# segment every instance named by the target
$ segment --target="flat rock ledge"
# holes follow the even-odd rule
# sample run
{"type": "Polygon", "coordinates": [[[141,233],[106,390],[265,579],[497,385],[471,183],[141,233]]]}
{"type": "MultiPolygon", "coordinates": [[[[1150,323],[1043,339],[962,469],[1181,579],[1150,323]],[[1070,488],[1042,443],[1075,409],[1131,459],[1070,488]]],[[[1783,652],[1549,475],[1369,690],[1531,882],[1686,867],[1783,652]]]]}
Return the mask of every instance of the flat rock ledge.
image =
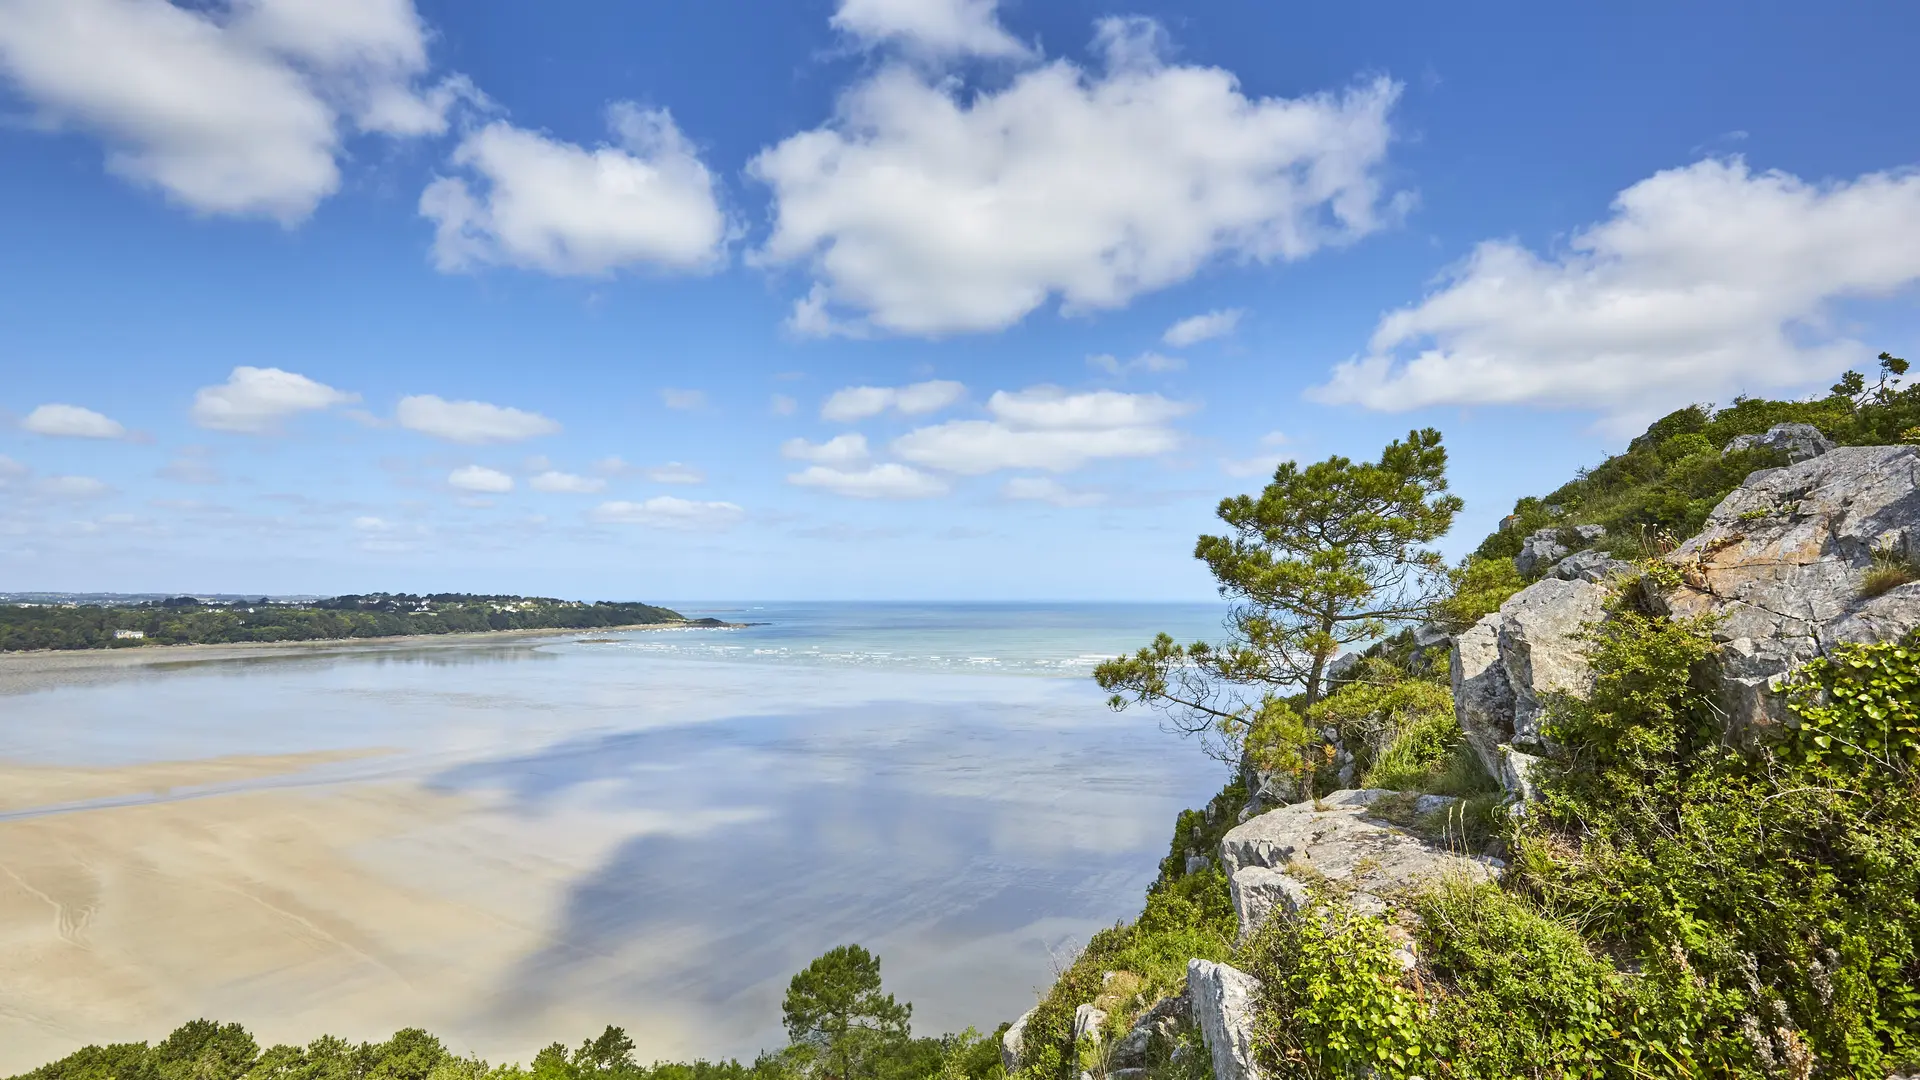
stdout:
{"type": "Polygon", "coordinates": [[[1187,984],[1193,1017],[1211,1056],[1215,1080],[1260,1080],[1261,1075],[1254,1061],[1253,1044],[1255,1007],[1262,985],[1257,979],[1231,966],[1201,959],[1193,959],[1188,964],[1187,984]]]}
{"type": "MultiPolygon", "coordinates": [[[[1402,793],[1381,789],[1339,790],[1321,799],[1298,803],[1257,816],[1227,832],[1221,843],[1221,858],[1228,868],[1244,932],[1251,932],[1277,907],[1300,903],[1311,880],[1325,881],[1345,893],[1355,908],[1370,914],[1384,913],[1392,897],[1420,883],[1452,875],[1490,881],[1496,871],[1490,861],[1451,852],[1368,812],[1373,803],[1402,793]],[[1269,873],[1247,873],[1255,868],[1269,873]]],[[[1416,812],[1442,810],[1450,801],[1430,797],[1414,807],[1416,812]]]]}

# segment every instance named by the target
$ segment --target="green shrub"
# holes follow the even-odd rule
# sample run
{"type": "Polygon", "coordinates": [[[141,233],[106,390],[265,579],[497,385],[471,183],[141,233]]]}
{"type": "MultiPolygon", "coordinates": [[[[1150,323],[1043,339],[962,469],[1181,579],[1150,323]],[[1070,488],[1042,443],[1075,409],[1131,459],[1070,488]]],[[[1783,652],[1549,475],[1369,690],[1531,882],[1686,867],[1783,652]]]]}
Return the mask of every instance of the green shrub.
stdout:
{"type": "Polygon", "coordinates": [[[1429,711],[1412,719],[1376,757],[1360,786],[1464,797],[1483,795],[1499,788],[1467,741],[1452,711],[1429,711]]]}
{"type": "MultiPolygon", "coordinates": [[[[1355,682],[1346,684],[1308,709],[1305,716],[1306,727],[1317,735],[1325,729],[1333,729],[1354,760],[1357,772],[1364,775],[1376,758],[1404,732],[1422,725],[1432,725],[1442,720],[1451,723],[1455,711],[1449,687],[1436,682],[1401,677],[1399,681],[1382,684],[1355,682]]],[[[1323,776],[1316,790],[1327,790],[1334,778],[1323,776]]]]}
{"type": "Polygon", "coordinates": [[[1471,626],[1482,617],[1495,611],[1510,597],[1526,584],[1509,555],[1497,558],[1470,557],[1452,573],[1452,594],[1435,606],[1434,620],[1450,632],[1458,633],[1471,626]]]}
{"type": "Polygon", "coordinates": [[[1385,924],[1332,898],[1318,897],[1297,915],[1271,918],[1249,944],[1247,966],[1262,985],[1256,1033],[1258,1054],[1267,1073],[1278,1080],[1371,1075],[1382,1080],[1400,1080],[1421,1075],[1428,1051],[1423,1041],[1423,1005],[1415,991],[1401,982],[1403,971],[1385,924]]]}
{"type": "Polygon", "coordinates": [[[1823,1075],[1873,1077],[1920,1060],[1920,959],[1913,936],[1920,927],[1920,792],[1898,739],[1913,731],[1914,650],[1892,645],[1850,650],[1838,664],[1813,664],[1794,703],[1803,728],[1784,742],[1741,752],[1729,747],[1707,680],[1713,649],[1703,627],[1620,612],[1594,634],[1591,652],[1597,683],[1589,701],[1556,701],[1548,733],[1566,748],[1566,763],[1540,772],[1541,801],[1517,832],[1513,882],[1613,952],[1644,967],[1677,1003],[1658,1013],[1691,1017],[1675,1057],[1724,1076],[1760,1076],[1801,1055],[1819,1061],[1823,1075]]]}

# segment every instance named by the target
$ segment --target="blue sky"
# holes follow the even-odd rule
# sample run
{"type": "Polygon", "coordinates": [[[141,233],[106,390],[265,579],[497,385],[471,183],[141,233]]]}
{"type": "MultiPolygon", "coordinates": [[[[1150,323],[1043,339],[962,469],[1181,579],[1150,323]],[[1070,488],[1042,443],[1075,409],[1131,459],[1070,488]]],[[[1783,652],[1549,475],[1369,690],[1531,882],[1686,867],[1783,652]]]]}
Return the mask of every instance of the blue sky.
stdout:
{"type": "Polygon", "coordinates": [[[1188,555],[1219,497],[1255,489],[1278,457],[1370,456],[1413,425],[1443,429],[1466,510],[1448,551],[1468,549],[1520,495],[1551,489],[1681,403],[1812,391],[1883,349],[1912,355],[1920,261],[1920,149],[1907,53],[1920,13],[1902,4],[1381,5],[949,0],[545,4],[412,0],[0,0],[0,589],[299,591],[462,589],[626,598],[1204,598],[1209,582],[1188,555]]]}

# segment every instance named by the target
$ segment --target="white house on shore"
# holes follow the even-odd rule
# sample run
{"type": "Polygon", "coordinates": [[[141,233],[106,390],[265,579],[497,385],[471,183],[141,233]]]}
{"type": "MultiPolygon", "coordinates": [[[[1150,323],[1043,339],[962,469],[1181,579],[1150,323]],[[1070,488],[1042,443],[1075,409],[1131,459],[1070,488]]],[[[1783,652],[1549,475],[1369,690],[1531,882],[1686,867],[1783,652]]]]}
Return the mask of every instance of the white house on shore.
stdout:
{"type": "Polygon", "coordinates": [[[118,629],[114,631],[114,638],[122,640],[129,639],[143,639],[145,636],[144,631],[132,629],[118,629]]]}

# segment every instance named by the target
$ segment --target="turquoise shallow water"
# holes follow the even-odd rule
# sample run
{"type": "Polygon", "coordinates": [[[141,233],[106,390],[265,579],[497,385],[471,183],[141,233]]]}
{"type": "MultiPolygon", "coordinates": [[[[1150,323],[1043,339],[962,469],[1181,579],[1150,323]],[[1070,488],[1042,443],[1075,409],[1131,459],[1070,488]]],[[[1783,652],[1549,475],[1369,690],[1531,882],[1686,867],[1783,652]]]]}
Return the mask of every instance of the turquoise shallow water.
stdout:
{"type": "MultiPolygon", "coordinates": [[[[1099,927],[1135,913],[1180,808],[1200,804],[1223,780],[1221,768],[1138,712],[1114,715],[1087,675],[1093,663],[1167,630],[1185,639],[1218,631],[1219,608],[1208,605],[842,605],[678,604],[684,612],[764,624],[737,630],[581,634],[421,649],[340,649],[176,665],[122,680],[17,695],[0,702],[0,758],[87,765],[380,746],[396,752],[264,783],[315,787],[391,778],[473,798],[494,832],[533,850],[586,833],[607,837],[592,863],[555,884],[546,945],[521,957],[446,1034],[498,1055],[585,1033],[541,1028],[543,1016],[591,1014],[631,1025],[669,1005],[684,1031],[654,1053],[745,1054],[780,1043],[777,996],[786,976],[827,947],[856,940],[882,953],[889,987],[914,1002],[918,1031],[990,1027],[1025,1010],[1062,955],[1099,927]]],[[[453,882],[474,871],[470,846],[411,837],[408,861],[453,882]]]]}

